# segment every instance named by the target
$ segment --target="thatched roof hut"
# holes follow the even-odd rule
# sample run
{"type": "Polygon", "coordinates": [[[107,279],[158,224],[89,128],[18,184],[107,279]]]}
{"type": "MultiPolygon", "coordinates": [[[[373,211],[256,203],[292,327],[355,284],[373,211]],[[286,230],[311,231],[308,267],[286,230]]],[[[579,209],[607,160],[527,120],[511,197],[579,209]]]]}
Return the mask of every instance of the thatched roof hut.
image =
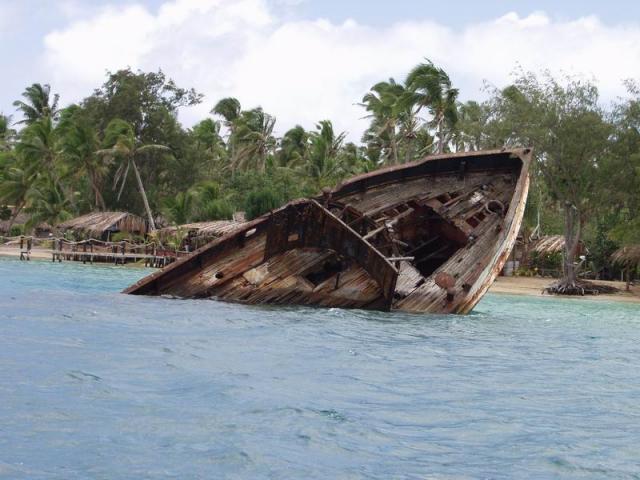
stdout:
{"type": "Polygon", "coordinates": [[[533,251],[539,254],[543,255],[547,255],[552,254],[563,251],[565,247],[565,239],[563,235],[555,235],[551,236],[546,236],[542,237],[537,241],[533,247],[533,251]]]}
{"type": "Polygon", "coordinates": [[[205,222],[189,223],[182,225],[168,227],[158,230],[158,238],[164,243],[173,244],[176,249],[192,251],[195,250],[215,239],[234,231],[244,223],[233,220],[215,220],[217,221],[205,222]]]}
{"type": "Polygon", "coordinates": [[[630,246],[623,247],[617,250],[612,254],[611,259],[613,263],[626,267],[632,268],[636,266],[640,265],[640,245],[628,245],[630,246]]]}
{"type": "Polygon", "coordinates": [[[9,226],[11,223],[14,225],[21,225],[27,222],[29,218],[25,213],[21,213],[14,219],[13,223],[10,219],[6,220],[0,220],[0,234],[9,235],[9,226]]]}
{"type": "MultiPolygon", "coordinates": [[[[563,252],[565,247],[565,237],[562,235],[554,235],[552,236],[545,236],[536,241],[532,248],[532,251],[541,255],[550,255],[563,252]]],[[[587,250],[583,242],[580,240],[578,247],[578,254],[581,254],[587,250]]]]}
{"type": "Polygon", "coordinates": [[[147,233],[147,225],[144,219],[136,215],[126,212],[94,212],[66,221],[57,226],[62,231],[73,231],[84,236],[106,240],[115,233],[124,232],[140,235],[147,233]]]}
{"type": "MultiPolygon", "coordinates": [[[[27,213],[21,212],[17,216],[12,223],[11,220],[0,220],[0,235],[4,235],[6,236],[10,235],[9,226],[11,223],[12,227],[21,226],[25,224],[29,221],[31,217],[27,213]]],[[[32,233],[36,236],[46,236],[52,231],[52,227],[48,223],[42,222],[34,227],[32,232],[26,232],[27,235],[32,233]]]]}
{"type": "Polygon", "coordinates": [[[179,230],[184,232],[193,237],[198,237],[217,238],[231,232],[244,223],[232,220],[220,220],[218,221],[199,222],[167,227],[158,231],[160,238],[175,234],[179,230]]]}

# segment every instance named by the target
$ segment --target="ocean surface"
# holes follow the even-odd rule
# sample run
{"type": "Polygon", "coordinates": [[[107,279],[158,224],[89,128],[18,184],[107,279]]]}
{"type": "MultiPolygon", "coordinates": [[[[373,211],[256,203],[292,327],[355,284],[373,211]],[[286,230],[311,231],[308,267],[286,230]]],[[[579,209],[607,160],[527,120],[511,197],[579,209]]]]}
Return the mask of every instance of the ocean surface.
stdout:
{"type": "Polygon", "coordinates": [[[0,259],[0,479],[367,479],[640,479],[640,308],[635,305],[598,301],[487,295],[470,316],[433,316],[299,308],[249,307],[206,300],[188,301],[120,295],[120,290],[150,272],[143,269],[0,259]]]}

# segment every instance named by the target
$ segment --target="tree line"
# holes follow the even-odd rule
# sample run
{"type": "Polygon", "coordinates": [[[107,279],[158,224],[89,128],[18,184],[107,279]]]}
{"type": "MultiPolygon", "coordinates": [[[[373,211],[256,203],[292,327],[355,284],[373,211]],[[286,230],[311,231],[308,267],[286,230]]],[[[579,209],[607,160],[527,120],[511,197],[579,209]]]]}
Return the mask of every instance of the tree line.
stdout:
{"type": "Polygon", "coordinates": [[[518,70],[507,87],[487,87],[484,100],[461,102],[447,72],[427,60],[413,68],[401,82],[392,78],[373,85],[359,102],[369,123],[359,144],[346,141],[346,134],[335,130],[331,120],[320,120],[311,131],[297,125],[278,137],[275,133],[276,118],[259,107],[246,109],[237,98],[225,98],[212,105],[211,115],[188,129],[178,122],[177,110],[205,101],[196,90],[180,87],[163,73],[122,70],[108,74],[105,82],[83,101],[63,107],[49,85],[36,83],[26,88],[14,105],[16,121],[10,116],[0,115],[0,217],[14,223],[20,213],[28,214],[27,224],[13,227],[28,232],[43,221],[53,226],[73,216],[91,211],[125,210],[145,215],[153,229],[159,218],[173,224],[230,218],[235,211],[245,211],[249,219],[260,215],[294,198],[314,195],[352,175],[420,159],[429,154],[520,146],[533,146],[535,158],[524,228],[525,232],[564,233],[567,241],[564,270],[570,281],[575,281],[576,250],[581,239],[588,243],[594,269],[605,269],[610,254],[617,246],[640,243],[640,86],[632,80],[626,81],[627,95],[609,106],[602,105],[596,83],[579,77],[557,77],[518,70]]]}

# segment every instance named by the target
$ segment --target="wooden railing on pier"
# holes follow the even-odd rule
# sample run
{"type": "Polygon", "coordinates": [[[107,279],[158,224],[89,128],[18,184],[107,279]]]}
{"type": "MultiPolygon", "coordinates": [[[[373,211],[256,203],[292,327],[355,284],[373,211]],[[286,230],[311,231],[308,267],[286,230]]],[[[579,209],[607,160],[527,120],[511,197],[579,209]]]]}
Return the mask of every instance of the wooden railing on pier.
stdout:
{"type": "Polygon", "coordinates": [[[144,261],[144,266],[161,268],[173,262],[179,257],[190,254],[187,252],[168,249],[154,242],[137,244],[124,240],[116,242],[108,242],[96,239],[90,239],[78,241],[73,241],[62,238],[42,238],[22,236],[3,239],[9,241],[2,244],[10,246],[19,246],[20,260],[30,260],[33,247],[37,245],[50,247],[40,248],[40,252],[50,253],[52,262],[71,261],[110,263],[123,265],[129,262],[139,262],[144,261]]]}

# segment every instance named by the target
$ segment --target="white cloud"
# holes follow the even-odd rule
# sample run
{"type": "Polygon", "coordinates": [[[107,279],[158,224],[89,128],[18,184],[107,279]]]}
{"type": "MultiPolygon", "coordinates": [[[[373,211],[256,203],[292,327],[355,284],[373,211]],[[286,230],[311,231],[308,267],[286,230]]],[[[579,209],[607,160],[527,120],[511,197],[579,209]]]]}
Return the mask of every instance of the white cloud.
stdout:
{"type": "Polygon", "coordinates": [[[583,74],[597,78],[604,97],[611,99],[623,92],[621,81],[640,72],[640,24],[608,26],[592,16],[569,21],[555,21],[540,12],[523,17],[510,13],[494,20],[456,29],[427,20],[406,21],[381,28],[374,28],[352,21],[336,24],[325,20],[307,21],[285,21],[277,18],[265,0],[170,0],[154,13],[138,5],[105,8],[92,16],[46,36],[44,62],[56,90],[62,93],[66,101],[77,100],[102,83],[105,71],[128,66],[149,70],[161,68],[181,85],[194,87],[206,95],[205,104],[180,113],[187,124],[206,116],[215,101],[223,96],[236,95],[245,107],[260,105],[277,117],[280,132],[298,123],[310,129],[317,120],[331,118],[339,129],[349,130],[351,139],[357,140],[364,126],[362,109],[355,105],[373,83],[391,76],[401,80],[411,67],[426,57],[443,66],[461,89],[463,98],[479,97],[483,79],[498,85],[505,84],[517,63],[528,69],[583,74]]]}
{"type": "Polygon", "coordinates": [[[157,19],[140,6],[128,6],[123,9],[107,8],[90,20],[77,21],[67,30],[51,33],[45,37],[46,59],[55,83],[74,91],[86,91],[86,87],[97,86],[103,78],[106,69],[114,69],[128,65],[135,66],[144,61],[144,56],[153,50],[152,35],[156,27],[157,19]]]}

